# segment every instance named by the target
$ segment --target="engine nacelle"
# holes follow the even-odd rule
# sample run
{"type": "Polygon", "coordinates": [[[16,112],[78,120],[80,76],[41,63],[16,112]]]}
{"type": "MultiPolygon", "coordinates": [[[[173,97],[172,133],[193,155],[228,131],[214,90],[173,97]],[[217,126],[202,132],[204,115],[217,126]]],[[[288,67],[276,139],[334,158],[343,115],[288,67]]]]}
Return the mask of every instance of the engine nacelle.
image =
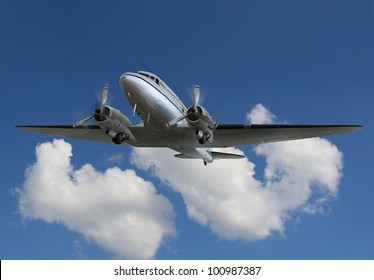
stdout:
{"type": "Polygon", "coordinates": [[[210,115],[207,110],[206,111],[203,107],[198,105],[199,106],[192,106],[188,109],[187,113],[186,118],[189,124],[189,126],[195,130],[198,140],[200,144],[204,144],[206,141],[211,142],[213,141],[213,135],[214,123],[210,115]]]}
{"type": "Polygon", "coordinates": [[[97,123],[101,128],[105,130],[105,133],[109,135],[112,139],[115,144],[120,144],[126,140],[135,143],[137,141],[131,132],[128,127],[132,124],[131,121],[118,110],[110,106],[104,106],[102,110],[96,111],[94,116],[97,123]]]}

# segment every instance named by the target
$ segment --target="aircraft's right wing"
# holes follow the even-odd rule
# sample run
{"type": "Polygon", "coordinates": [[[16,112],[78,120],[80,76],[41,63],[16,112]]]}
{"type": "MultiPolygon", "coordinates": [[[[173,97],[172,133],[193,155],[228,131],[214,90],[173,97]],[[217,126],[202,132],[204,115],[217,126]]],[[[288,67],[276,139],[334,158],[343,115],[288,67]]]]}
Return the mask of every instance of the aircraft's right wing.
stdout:
{"type": "Polygon", "coordinates": [[[226,124],[217,126],[215,130],[214,146],[222,146],[226,147],[265,143],[283,141],[300,139],[324,136],[345,133],[355,131],[363,126],[357,125],[299,125],[277,124],[243,124],[235,125],[226,124]]]}
{"type": "MultiPolygon", "coordinates": [[[[34,133],[46,134],[53,136],[100,142],[107,143],[113,143],[110,137],[104,133],[104,131],[97,125],[84,125],[80,126],[66,125],[29,125],[25,126],[15,126],[22,130],[34,133]]],[[[174,145],[167,136],[166,133],[160,133],[140,124],[138,125],[131,125],[128,127],[138,141],[135,143],[131,143],[124,141],[121,145],[132,145],[138,147],[169,147],[174,145]]]]}
{"type": "Polygon", "coordinates": [[[17,126],[15,127],[28,132],[44,134],[60,137],[63,137],[77,139],[92,141],[108,143],[112,143],[111,138],[104,134],[104,133],[98,125],[92,125],[78,126],[76,127],[72,125],[30,125],[26,126],[17,126]]]}

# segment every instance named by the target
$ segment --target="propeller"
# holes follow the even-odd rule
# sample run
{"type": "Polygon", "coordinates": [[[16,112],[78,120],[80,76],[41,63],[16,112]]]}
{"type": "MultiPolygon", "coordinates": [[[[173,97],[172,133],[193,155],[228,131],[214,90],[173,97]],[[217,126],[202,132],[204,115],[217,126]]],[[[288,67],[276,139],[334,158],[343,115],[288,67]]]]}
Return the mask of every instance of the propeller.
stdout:
{"type": "Polygon", "coordinates": [[[188,118],[191,120],[198,120],[199,118],[210,124],[212,126],[216,125],[215,124],[212,120],[212,119],[202,114],[202,110],[199,106],[200,101],[200,86],[195,84],[192,97],[192,106],[188,109],[187,114],[186,114],[171,121],[168,124],[169,127],[175,126],[177,123],[186,118],[188,118]]]}
{"type": "Polygon", "coordinates": [[[195,109],[196,109],[199,104],[200,100],[200,87],[199,85],[195,85],[193,93],[193,105],[195,109]]]}
{"type": "Polygon", "coordinates": [[[199,85],[195,85],[194,88],[193,92],[192,101],[193,105],[191,107],[187,112],[188,113],[184,115],[175,119],[174,119],[168,123],[168,126],[171,127],[175,126],[178,123],[189,116],[192,112],[196,114],[197,110],[198,112],[197,106],[199,105],[200,93],[200,89],[199,85]]]}
{"type": "Polygon", "coordinates": [[[101,116],[101,112],[102,113],[106,103],[108,94],[109,86],[110,85],[106,84],[103,89],[101,95],[99,103],[97,106],[98,106],[95,110],[93,115],[87,117],[73,124],[74,127],[83,125],[83,124],[87,122],[91,119],[95,117],[99,120],[103,120],[103,116],[101,116]]]}

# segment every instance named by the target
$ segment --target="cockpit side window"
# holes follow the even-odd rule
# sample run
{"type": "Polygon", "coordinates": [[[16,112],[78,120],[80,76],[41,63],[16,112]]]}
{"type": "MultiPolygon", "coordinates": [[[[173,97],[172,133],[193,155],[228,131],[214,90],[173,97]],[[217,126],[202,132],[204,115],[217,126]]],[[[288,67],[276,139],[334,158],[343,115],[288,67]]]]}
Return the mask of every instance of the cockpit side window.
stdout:
{"type": "Polygon", "coordinates": [[[159,79],[158,78],[154,76],[150,76],[150,78],[158,84],[159,84],[159,79]]]}

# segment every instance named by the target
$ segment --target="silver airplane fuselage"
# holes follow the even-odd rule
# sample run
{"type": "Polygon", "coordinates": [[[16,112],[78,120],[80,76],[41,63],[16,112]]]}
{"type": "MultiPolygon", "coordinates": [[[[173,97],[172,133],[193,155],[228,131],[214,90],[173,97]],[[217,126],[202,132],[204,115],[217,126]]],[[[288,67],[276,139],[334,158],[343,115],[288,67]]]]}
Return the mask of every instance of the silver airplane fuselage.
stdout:
{"type": "MultiPolygon", "coordinates": [[[[183,116],[187,110],[186,106],[182,102],[177,96],[166,84],[153,74],[141,71],[142,74],[130,72],[127,72],[121,75],[120,80],[120,86],[126,98],[134,110],[134,113],[138,114],[142,119],[145,125],[157,130],[163,130],[168,128],[167,123],[176,118],[183,116]]],[[[181,123],[187,124],[187,120],[182,120],[181,123]]]]}
{"type": "MultiPolygon", "coordinates": [[[[188,109],[167,84],[158,77],[152,73],[143,71],[139,71],[138,73],[132,72],[127,72],[121,75],[120,80],[120,86],[125,97],[133,108],[133,114],[139,115],[143,121],[144,125],[149,127],[158,132],[161,133],[170,129],[169,123],[177,119],[181,119],[177,124],[188,126],[188,123],[186,119],[182,119],[186,114],[188,109]]],[[[174,149],[193,158],[202,158],[206,164],[213,161],[213,159],[210,148],[199,147],[195,148],[188,148],[183,147],[174,149]]]]}

